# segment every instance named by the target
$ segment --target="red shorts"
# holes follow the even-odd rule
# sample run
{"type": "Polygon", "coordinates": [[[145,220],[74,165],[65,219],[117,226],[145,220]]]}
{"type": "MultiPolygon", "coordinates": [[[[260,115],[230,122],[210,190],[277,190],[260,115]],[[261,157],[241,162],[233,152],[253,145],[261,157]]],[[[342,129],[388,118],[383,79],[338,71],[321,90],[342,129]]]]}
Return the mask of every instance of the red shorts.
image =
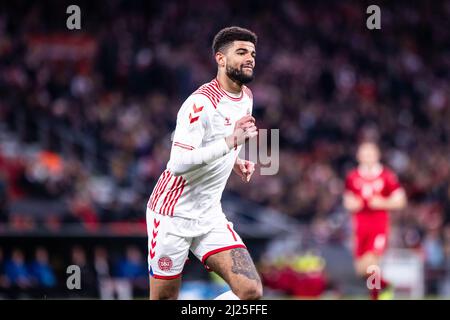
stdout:
{"type": "Polygon", "coordinates": [[[354,233],[354,253],[356,257],[360,257],[369,252],[371,252],[377,255],[381,255],[385,252],[388,243],[389,223],[387,216],[381,215],[372,217],[363,215],[355,215],[353,219],[354,233]]]}

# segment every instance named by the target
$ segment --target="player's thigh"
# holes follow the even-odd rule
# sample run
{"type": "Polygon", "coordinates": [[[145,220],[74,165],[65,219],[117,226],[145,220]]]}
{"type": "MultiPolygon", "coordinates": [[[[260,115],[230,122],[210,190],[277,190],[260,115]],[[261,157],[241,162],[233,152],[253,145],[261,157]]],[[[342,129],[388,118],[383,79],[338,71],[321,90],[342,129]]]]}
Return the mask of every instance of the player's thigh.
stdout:
{"type": "Polygon", "coordinates": [[[192,240],[191,251],[204,265],[208,270],[209,268],[205,261],[210,261],[209,257],[231,249],[240,248],[246,248],[246,247],[238,233],[234,230],[233,223],[229,222],[224,216],[219,216],[214,226],[206,234],[196,237],[192,240]]]}
{"type": "Polygon", "coordinates": [[[355,268],[358,274],[362,276],[370,275],[373,271],[372,267],[379,267],[380,257],[372,251],[368,251],[361,256],[356,259],[355,262],[355,268]]]}
{"type": "Polygon", "coordinates": [[[385,251],[387,247],[387,236],[384,228],[375,229],[369,230],[365,233],[361,234],[357,249],[357,258],[355,261],[355,267],[358,273],[363,276],[370,273],[371,267],[375,266],[379,267],[380,260],[385,251]]]}
{"type": "Polygon", "coordinates": [[[251,284],[251,285],[258,284],[261,282],[260,278],[253,261],[247,249],[245,248],[238,247],[219,252],[213,255],[209,256],[205,262],[209,269],[219,274],[234,290],[239,288],[251,284]]]}
{"type": "Polygon", "coordinates": [[[262,287],[260,278],[252,259],[247,249],[239,235],[234,231],[233,224],[225,220],[219,223],[209,232],[205,235],[194,239],[192,245],[191,250],[202,262],[208,269],[217,273],[228,283],[233,291],[242,299],[247,299],[258,298],[262,293],[262,287]]]}

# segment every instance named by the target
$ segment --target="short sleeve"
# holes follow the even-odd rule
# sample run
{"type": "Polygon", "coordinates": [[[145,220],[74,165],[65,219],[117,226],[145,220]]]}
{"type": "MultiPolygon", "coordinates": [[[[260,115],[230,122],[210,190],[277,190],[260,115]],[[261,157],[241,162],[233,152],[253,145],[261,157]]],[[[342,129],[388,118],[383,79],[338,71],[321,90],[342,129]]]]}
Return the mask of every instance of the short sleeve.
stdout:
{"type": "Polygon", "coordinates": [[[395,173],[391,172],[390,170],[386,170],[385,174],[384,175],[384,184],[385,186],[383,190],[383,194],[384,196],[388,196],[401,187],[398,178],[395,173]]]}
{"type": "Polygon", "coordinates": [[[345,191],[349,191],[354,192],[354,186],[353,181],[352,174],[348,174],[345,179],[345,191]]]}

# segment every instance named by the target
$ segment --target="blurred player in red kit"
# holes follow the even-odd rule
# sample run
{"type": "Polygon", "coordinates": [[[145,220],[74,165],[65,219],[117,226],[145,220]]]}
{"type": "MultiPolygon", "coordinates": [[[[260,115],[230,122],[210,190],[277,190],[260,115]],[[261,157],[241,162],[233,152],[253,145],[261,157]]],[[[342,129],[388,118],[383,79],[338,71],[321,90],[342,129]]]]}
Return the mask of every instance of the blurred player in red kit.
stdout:
{"type": "MultiPolygon", "coordinates": [[[[364,142],[359,145],[357,152],[358,167],[349,172],[346,178],[344,201],[344,207],[352,213],[354,244],[355,267],[357,275],[367,279],[370,275],[368,270],[370,266],[378,266],[387,246],[389,233],[389,210],[399,210],[405,207],[407,202],[404,189],[399,185],[397,175],[380,162],[380,150],[376,143],[370,142],[364,142]]],[[[379,287],[369,288],[371,298],[375,300],[392,298],[392,288],[386,280],[380,274],[379,287]]]]}

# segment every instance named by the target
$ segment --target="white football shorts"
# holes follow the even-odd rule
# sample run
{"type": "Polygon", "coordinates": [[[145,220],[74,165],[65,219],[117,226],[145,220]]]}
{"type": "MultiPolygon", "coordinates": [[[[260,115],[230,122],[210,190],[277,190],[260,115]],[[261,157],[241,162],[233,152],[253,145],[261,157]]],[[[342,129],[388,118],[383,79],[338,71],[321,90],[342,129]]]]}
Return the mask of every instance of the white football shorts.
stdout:
{"type": "Polygon", "coordinates": [[[146,216],[148,239],[148,262],[150,275],[157,279],[175,279],[181,276],[184,265],[188,258],[189,250],[204,264],[207,258],[216,253],[227,250],[237,248],[246,248],[241,238],[233,229],[233,223],[229,222],[224,214],[221,212],[210,222],[203,222],[199,220],[189,219],[173,216],[158,214],[147,208],[146,216]]]}

